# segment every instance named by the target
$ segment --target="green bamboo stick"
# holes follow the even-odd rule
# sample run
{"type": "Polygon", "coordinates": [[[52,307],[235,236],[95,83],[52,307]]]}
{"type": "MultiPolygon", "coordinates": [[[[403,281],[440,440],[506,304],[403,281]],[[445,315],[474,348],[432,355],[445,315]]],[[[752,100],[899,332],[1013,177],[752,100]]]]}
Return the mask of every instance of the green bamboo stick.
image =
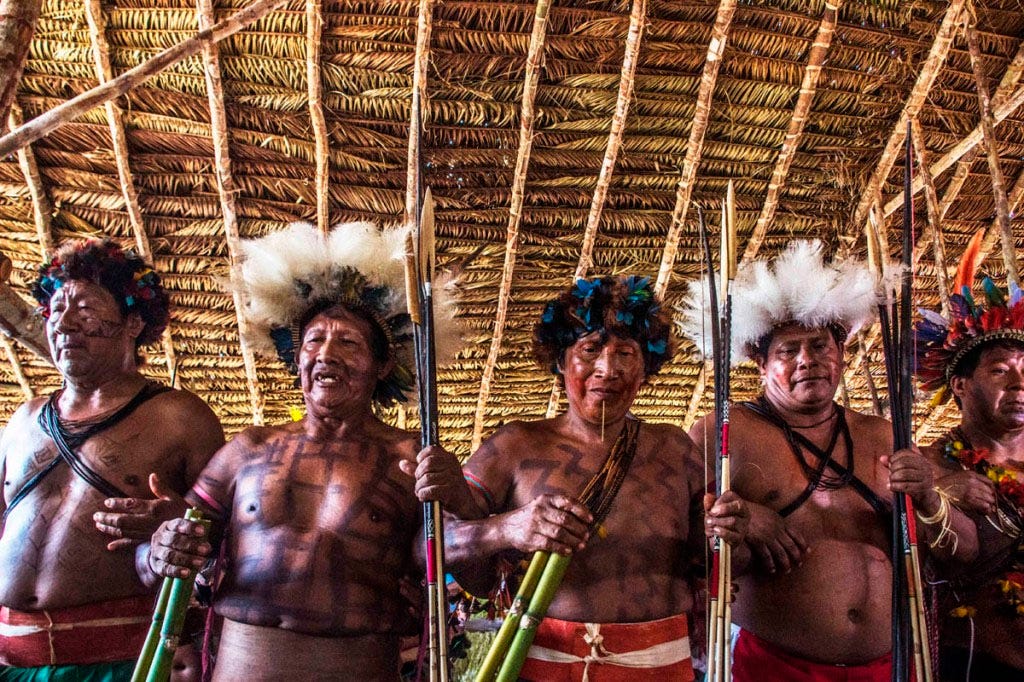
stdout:
{"type": "Polygon", "coordinates": [[[511,606],[473,682],[493,682],[513,640],[524,612],[530,603],[545,567],[549,560],[550,552],[544,551],[535,552],[511,606]]]}
{"type": "Polygon", "coordinates": [[[155,607],[152,622],[130,682],[144,682],[148,674],[158,642],[172,583],[171,579],[165,578],[162,583],[158,598],[155,607]]]}
{"type": "MultiPolygon", "coordinates": [[[[187,610],[197,575],[191,571],[187,578],[168,578],[172,583],[167,602],[159,640],[147,677],[147,682],[166,682],[169,678],[173,662],[174,653],[178,646],[179,637],[183,628],[187,610]]],[[[184,518],[189,521],[201,522],[208,526],[209,522],[203,519],[202,514],[198,509],[193,508],[186,511],[184,518]]]]}
{"type": "Polygon", "coordinates": [[[553,554],[547,562],[531,601],[517,631],[496,679],[496,682],[516,682],[536,634],[537,628],[545,616],[571,560],[571,555],[553,554]]]}

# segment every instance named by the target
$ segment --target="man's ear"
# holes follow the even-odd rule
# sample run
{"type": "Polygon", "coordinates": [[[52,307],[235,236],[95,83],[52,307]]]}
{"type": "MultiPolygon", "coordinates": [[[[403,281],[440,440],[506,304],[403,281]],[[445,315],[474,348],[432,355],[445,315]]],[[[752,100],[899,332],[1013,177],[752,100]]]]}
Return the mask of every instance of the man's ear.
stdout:
{"type": "Polygon", "coordinates": [[[949,383],[950,388],[954,396],[958,399],[962,399],[962,396],[965,391],[965,385],[966,377],[955,375],[950,378],[949,383]]]}
{"type": "Polygon", "coordinates": [[[126,316],[125,327],[132,339],[138,339],[145,327],[145,323],[138,312],[131,312],[126,316]]]}
{"type": "Polygon", "coordinates": [[[382,363],[377,373],[378,380],[382,380],[389,375],[395,366],[395,359],[390,357],[386,361],[382,363]]]}

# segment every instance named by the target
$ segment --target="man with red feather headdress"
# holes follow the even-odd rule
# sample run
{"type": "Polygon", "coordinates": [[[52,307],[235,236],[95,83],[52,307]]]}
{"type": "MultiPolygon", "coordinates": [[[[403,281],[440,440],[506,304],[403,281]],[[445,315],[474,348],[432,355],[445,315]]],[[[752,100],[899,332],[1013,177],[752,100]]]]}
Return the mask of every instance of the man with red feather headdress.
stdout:
{"type": "MultiPolygon", "coordinates": [[[[1024,516],[1024,292],[1011,282],[1007,296],[988,276],[982,280],[984,298],[975,299],[972,290],[976,259],[983,234],[977,233],[961,261],[949,303],[949,320],[933,311],[924,310],[916,328],[918,375],[924,388],[937,391],[933,403],[938,405],[951,395],[961,410],[961,423],[929,448],[927,453],[950,473],[939,479],[937,489],[945,502],[932,521],[947,530],[949,504],[956,505],[973,517],[977,525],[979,556],[971,565],[939,582],[940,658],[942,679],[1011,682],[1024,679],[1024,516]]],[[[950,543],[957,538],[945,531],[950,543]]]]}

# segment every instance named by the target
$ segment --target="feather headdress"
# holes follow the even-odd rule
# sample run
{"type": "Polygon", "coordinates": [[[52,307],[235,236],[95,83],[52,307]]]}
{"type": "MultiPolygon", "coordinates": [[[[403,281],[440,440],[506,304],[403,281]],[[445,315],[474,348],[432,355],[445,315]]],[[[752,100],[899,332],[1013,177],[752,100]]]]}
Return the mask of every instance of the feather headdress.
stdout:
{"type": "MultiPolygon", "coordinates": [[[[780,325],[794,323],[810,328],[840,327],[847,338],[873,319],[877,311],[879,282],[866,263],[855,259],[838,259],[826,264],[821,241],[794,241],[772,262],[761,260],[741,265],[732,287],[731,357],[734,364],[753,358],[752,351],[762,339],[780,325]]],[[[708,279],[689,282],[688,293],[677,307],[679,331],[695,342],[699,351],[707,357],[712,355],[710,316],[718,313],[711,310],[708,279]]]]}
{"type": "MultiPolygon", "coordinates": [[[[339,224],[326,236],[310,224],[296,221],[287,228],[260,238],[242,241],[243,264],[241,268],[240,287],[245,303],[244,312],[248,325],[247,339],[254,351],[269,357],[277,357],[293,369],[300,342],[301,326],[314,308],[342,304],[367,315],[387,338],[389,356],[396,362],[394,368],[376,387],[373,401],[386,406],[395,401],[404,402],[415,381],[411,321],[407,312],[404,273],[406,228],[379,229],[369,221],[339,224]]],[[[452,319],[455,311],[449,292],[451,280],[441,280],[435,284],[439,306],[437,346],[439,359],[451,359],[461,343],[460,330],[452,319]]]]}
{"type": "Polygon", "coordinates": [[[1024,343],[1024,294],[1018,286],[1011,282],[1007,293],[1003,293],[988,276],[982,279],[984,299],[976,301],[972,292],[977,258],[984,232],[980,230],[972,239],[960,261],[949,302],[949,319],[943,318],[938,312],[920,309],[921,318],[915,326],[916,365],[915,370],[923,389],[937,391],[932,400],[933,404],[940,404],[949,398],[948,385],[958,366],[971,351],[986,343],[1001,340],[1011,340],[1024,343]]]}

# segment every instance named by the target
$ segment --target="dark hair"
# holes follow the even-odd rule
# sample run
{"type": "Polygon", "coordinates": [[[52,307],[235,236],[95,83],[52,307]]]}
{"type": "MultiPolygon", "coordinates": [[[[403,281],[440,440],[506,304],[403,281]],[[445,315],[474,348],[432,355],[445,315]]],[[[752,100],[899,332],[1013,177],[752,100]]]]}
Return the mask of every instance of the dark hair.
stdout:
{"type": "MultiPolygon", "coordinates": [[[[768,351],[775,334],[780,329],[792,325],[799,325],[799,323],[793,322],[777,325],[768,333],[758,339],[756,343],[750,345],[750,353],[751,357],[763,360],[767,359],[768,351]]],[[[848,335],[848,331],[843,325],[836,323],[830,323],[826,327],[840,349],[844,348],[848,335]]]]}
{"type": "Polygon", "coordinates": [[[610,276],[585,280],[579,280],[546,305],[541,320],[534,326],[533,343],[533,354],[541,366],[555,374],[559,373],[558,367],[565,351],[580,338],[596,331],[637,341],[643,355],[646,376],[655,375],[675,351],[675,342],[672,336],[670,317],[655,297],[648,278],[632,276],[610,276]]]}
{"type": "Polygon", "coordinates": [[[39,268],[39,276],[32,289],[33,296],[39,302],[43,316],[49,318],[51,297],[64,283],[71,280],[88,281],[106,288],[117,302],[124,317],[137,312],[145,325],[135,341],[136,348],[157,341],[169,322],[169,299],[157,272],[132,250],[124,250],[109,238],[72,241],[63,245],[39,268]]]}

